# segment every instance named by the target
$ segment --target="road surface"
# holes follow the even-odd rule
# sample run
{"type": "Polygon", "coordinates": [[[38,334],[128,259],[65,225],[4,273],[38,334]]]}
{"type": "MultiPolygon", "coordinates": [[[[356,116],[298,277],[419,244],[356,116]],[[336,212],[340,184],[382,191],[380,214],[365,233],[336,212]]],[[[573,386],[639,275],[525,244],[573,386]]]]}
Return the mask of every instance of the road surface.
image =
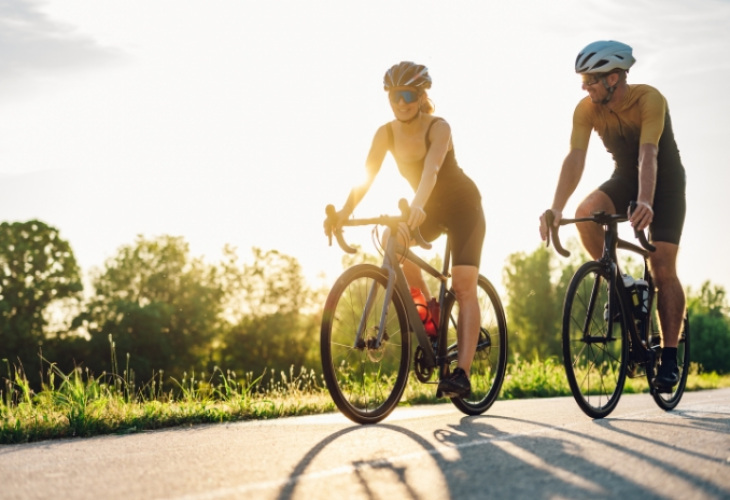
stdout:
{"type": "Polygon", "coordinates": [[[497,402],[484,416],[466,417],[449,404],[400,408],[378,425],[355,425],[339,414],[198,426],[125,435],[0,446],[0,499],[145,499],[196,500],[249,498],[262,499],[447,499],[498,498],[561,499],[646,498],[677,499],[730,499],[730,389],[686,393],[678,408],[670,413],[658,409],[649,395],[624,395],[612,415],[599,421],[584,416],[571,397],[497,402]]]}

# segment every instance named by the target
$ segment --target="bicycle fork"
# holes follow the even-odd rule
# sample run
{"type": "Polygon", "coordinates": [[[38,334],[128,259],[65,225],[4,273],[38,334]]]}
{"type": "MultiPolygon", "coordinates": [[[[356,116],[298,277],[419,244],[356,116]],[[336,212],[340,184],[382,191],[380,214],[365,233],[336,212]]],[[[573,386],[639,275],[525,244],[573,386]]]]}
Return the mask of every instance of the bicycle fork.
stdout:
{"type": "MultiPolygon", "coordinates": [[[[407,284],[403,275],[395,270],[391,264],[387,263],[381,268],[388,273],[388,278],[384,293],[383,309],[379,321],[377,336],[371,344],[367,345],[364,339],[369,317],[379,292],[380,286],[377,281],[373,281],[367,297],[355,338],[354,348],[364,348],[376,350],[380,349],[385,338],[389,306],[392,300],[394,288],[398,287],[401,291],[408,290],[407,284]]],[[[419,343],[424,351],[423,365],[427,368],[436,367],[436,360],[427,334],[414,304],[403,300],[401,302],[405,309],[409,325],[414,332],[419,343]]]]}

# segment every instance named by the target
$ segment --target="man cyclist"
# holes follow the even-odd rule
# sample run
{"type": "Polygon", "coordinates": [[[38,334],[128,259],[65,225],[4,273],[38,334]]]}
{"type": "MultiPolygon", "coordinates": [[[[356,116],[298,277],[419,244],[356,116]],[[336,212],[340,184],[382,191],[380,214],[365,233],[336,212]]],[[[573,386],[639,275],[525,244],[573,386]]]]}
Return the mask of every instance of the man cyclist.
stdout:
{"type": "MultiPolygon", "coordinates": [[[[576,210],[576,218],[589,216],[596,211],[615,213],[627,210],[630,202],[636,200],[636,209],[629,215],[632,226],[639,231],[649,227],[649,236],[656,249],[648,258],[657,290],[659,320],[663,344],[661,362],[654,384],[660,391],[669,392],[678,381],[677,346],[685,312],[685,296],[676,272],[676,259],[686,211],[685,186],[685,172],[674,137],[666,100],[656,89],[648,85],[627,83],[627,73],[635,61],[631,46],[615,41],[597,41],[586,46],[578,55],[575,62],[575,71],[582,76],[582,88],[589,94],[577,104],[574,114],[569,154],[564,159],[551,209],[556,227],[562,216],[562,211],[578,184],[583,172],[590,135],[595,130],[614,159],[615,167],[611,178],[586,197],[576,210]]],[[[577,225],[582,244],[594,259],[602,255],[603,235],[601,228],[591,222],[577,225]]],[[[540,216],[540,232],[543,240],[547,239],[548,229],[545,217],[540,216]]]]}

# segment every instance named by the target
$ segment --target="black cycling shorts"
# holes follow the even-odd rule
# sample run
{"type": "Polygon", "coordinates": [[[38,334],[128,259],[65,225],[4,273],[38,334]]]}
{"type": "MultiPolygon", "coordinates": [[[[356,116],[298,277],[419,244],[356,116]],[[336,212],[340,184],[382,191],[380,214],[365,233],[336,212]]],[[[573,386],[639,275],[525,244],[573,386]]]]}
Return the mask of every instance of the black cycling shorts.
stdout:
{"type": "MultiPolygon", "coordinates": [[[[666,189],[658,182],[656,187],[653,206],[654,214],[653,220],[649,227],[649,235],[650,241],[659,241],[671,243],[678,245],[680,241],[683,229],[686,212],[685,182],[683,178],[681,182],[675,182],[671,188],[666,189]]],[[[620,169],[616,169],[610,179],[601,185],[598,189],[607,194],[613,203],[617,213],[625,213],[628,209],[630,201],[635,201],[638,195],[638,178],[636,170],[624,172],[620,169]]]]}
{"type": "Polygon", "coordinates": [[[475,190],[477,194],[462,199],[458,202],[454,202],[439,204],[427,204],[426,211],[426,220],[420,227],[421,235],[428,241],[432,241],[442,234],[446,229],[450,238],[452,261],[452,266],[465,265],[479,267],[486,228],[486,224],[479,193],[475,190]]]}

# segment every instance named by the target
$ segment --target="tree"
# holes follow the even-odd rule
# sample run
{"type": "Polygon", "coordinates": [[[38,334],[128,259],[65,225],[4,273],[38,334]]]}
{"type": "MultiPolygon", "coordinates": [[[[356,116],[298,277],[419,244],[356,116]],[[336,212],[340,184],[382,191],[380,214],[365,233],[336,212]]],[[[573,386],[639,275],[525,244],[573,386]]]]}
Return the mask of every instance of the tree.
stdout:
{"type": "Polygon", "coordinates": [[[318,294],[314,294],[306,287],[300,266],[296,259],[274,250],[266,251],[253,247],[253,262],[241,265],[234,249],[227,248],[225,252],[227,259],[223,264],[226,298],[225,315],[230,325],[220,345],[217,356],[220,366],[242,373],[249,372],[260,375],[267,369],[274,371],[287,370],[292,366],[299,367],[315,362],[318,349],[318,339],[315,334],[319,324],[321,303],[315,301],[322,297],[318,294]]]}
{"type": "Polygon", "coordinates": [[[730,320],[728,316],[729,309],[725,290],[718,286],[714,286],[705,281],[696,295],[690,288],[687,292],[687,304],[690,321],[690,360],[702,366],[703,370],[724,373],[730,372],[730,320]]]}
{"type": "Polygon", "coordinates": [[[543,359],[560,353],[560,298],[556,296],[555,289],[550,280],[552,252],[541,247],[528,256],[521,252],[509,255],[507,266],[504,270],[504,281],[507,291],[506,312],[511,325],[511,333],[510,344],[511,350],[531,359],[543,359]]]}
{"type": "Polygon", "coordinates": [[[179,378],[185,371],[206,369],[210,362],[211,345],[220,331],[220,316],[223,293],[218,270],[199,259],[190,259],[188,244],[180,237],[164,236],[154,239],[146,239],[140,236],[135,244],[120,248],[117,256],[107,261],[104,269],[92,277],[95,295],[90,302],[86,312],[76,319],[75,326],[83,327],[90,333],[92,357],[85,361],[97,372],[109,368],[110,335],[119,356],[129,355],[130,369],[148,379],[158,370],[179,378]]]}
{"type": "Polygon", "coordinates": [[[573,275],[581,263],[589,259],[577,239],[569,239],[564,246],[572,253],[568,260],[560,259],[556,266],[553,262],[554,251],[541,246],[529,255],[519,253],[511,254],[503,271],[503,280],[506,290],[506,313],[509,325],[510,339],[510,351],[530,359],[544,359],[551,356],[561,356],[562,314],[562,306],[566,290],[573,275]]]}
{"type": "Polygon", "coordinates": [[[0,359],[7,359],[12,365],[20,360],[31,383],[37,386],[40,379],[39,347],[50,332],[46,332],[48,308],[66,299],[78,299],[82,288],[78,267],[69,243],[61,238],[57,229],[37,220],[21,223],[0,223],[0,359]]]}

